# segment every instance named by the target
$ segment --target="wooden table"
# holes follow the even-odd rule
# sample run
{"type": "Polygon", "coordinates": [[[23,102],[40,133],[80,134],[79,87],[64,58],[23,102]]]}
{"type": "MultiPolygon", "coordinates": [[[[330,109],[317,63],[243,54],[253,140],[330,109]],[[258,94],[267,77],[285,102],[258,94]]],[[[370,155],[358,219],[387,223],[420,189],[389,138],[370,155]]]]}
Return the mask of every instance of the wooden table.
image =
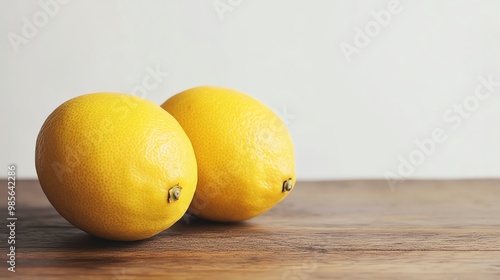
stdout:
{"type": "MultiPolygon", "coordinates": [[[[500,180],[440,181],[409,181],[401,183],[392,191],[384,181],[299,182],[288,198],[270,211],[245,223],[229,224],[208,222],[186,216],[171,228],[148,240],[139,242],[113,242],[94,238],[75,228],[60,217],[47,201],[37,181],[17,181],[16,273],[9,272],[6,265],[7,229],[1,229],[2,259],[1,278],[44,279],[83,279],[88,278],[117,279],[185,279],[339,279],[439,279],[443,280],[484,279],[500,279],[500,180]]],[[[2,191],[2,218],[6,221],[6,191],[2,191]]],[[[1,181],[2,186],[7,187],[7,182],[1,181]]]]}

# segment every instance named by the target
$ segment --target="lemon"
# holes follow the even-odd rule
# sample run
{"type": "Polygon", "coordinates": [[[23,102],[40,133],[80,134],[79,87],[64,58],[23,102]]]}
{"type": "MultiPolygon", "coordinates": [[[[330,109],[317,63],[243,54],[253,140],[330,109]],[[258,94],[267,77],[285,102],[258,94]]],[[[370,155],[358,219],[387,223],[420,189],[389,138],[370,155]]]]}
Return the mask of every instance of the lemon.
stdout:
{"type": "Polygon", "coordinates": [[[204,86],[190,89],[173,96],[160,105],[177,119],[191,140],[198,163],[198,183],[196,193],[188,211],[193,214],[202,218],[215,221],[241,221],[249,219],[267,211],[288,195],[293,187],[296,179],[295,173],[294,150],[291,138],[284,123],[274,112],[254,98],[234,90],[216,87],[204,86]]]}
{"type": "Polygon", "coordinates": [[[195,156],[191,143],[178,122],[158,105],[138,97],[115,93],[95,93],[80,96],[65,102],[52,112],[44,123],[39,133],[36,144],[36,168],[41,186],[49,201],[60,214],[73,225],[92,235],[106,239],[128,241],[148,238],[164,230],[180,219],[186,211],[194,195],[197,179],[197,169],[195,156]]]}

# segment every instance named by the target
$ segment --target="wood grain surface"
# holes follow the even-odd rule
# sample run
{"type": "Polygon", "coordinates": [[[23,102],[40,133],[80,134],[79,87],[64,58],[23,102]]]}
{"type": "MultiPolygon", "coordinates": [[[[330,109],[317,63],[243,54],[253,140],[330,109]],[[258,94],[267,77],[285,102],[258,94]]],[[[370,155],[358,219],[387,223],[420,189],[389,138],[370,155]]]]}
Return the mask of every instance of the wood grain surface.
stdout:
{"type": "MultiPolygon", "coordinates": [[[[500,180],[424,181],[408,181],[401,183],[392,190],[382,181],[299,182],[288,198],[268,212],[247,222],[234,224],[213,223],[186,216],[171,228],[148,240],[137,242],[113,242],[94,238],[74,227],[61,218],[47,201],[37,181],[17,181],[16,273],[7,271],[7,228],[1,230],[2,265],[1,278],[32,279],[270,279],[302,280],[309,279],[439,279],[444,280],[481,279],[500,279],[500,180]]],[[[5,191],[1,192],[2,218],[5,223],[7,215],[6,204],[7,182],[1,181],[5,191]]]]}

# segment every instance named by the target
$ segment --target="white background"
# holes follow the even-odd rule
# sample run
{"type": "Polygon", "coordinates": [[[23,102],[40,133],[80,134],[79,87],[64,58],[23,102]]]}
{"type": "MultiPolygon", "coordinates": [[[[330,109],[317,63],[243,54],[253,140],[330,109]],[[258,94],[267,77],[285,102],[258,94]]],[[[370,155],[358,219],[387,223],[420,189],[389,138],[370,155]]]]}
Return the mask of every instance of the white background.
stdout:
{"type": "Polygon", "coordinates": [[[177,92],[199,85],[215,85],[237,89],[253,96],[283,115],[295,140],[298,178],[305,179],[383,178],[387,171],[398,174],[399,156],[407,159],[417,148],[414,140],[430,137],[434,128],[442,128],[448,138],[404,176],[421,178],[500,177],[500,86],[487,98],[481,101],[461,124],[444,119],[443,115],[456,104],[472,98],[480,76],[500,82],[500,1],[400,1],[397,11],[382,26],[374,21],[373,14],[387,8],[390,1],[290,1],[239,0],[203,1],[72,1],[57,8],[44,24],[42,7],[35,1],[2,1],[0,5],[0,73],[1,115],[0,160],[5,169],[0,175],[5,178],[8,164],[17,163],[21,178],[36,178],[34,166],[34,149],[37,133],[48,114],[67,99],[89,92],[109,91],[130,93],[148,74],[148,66],[169,73],[145,97],[159,104],[177,92]],[[33,22],[39,15],[39,29],[16,48],[11,42],[12,34],[23,36],[24,17],[33,22]],[[355,43],[356,28],[364,29],[368,26],[373,33],[368,44],[355,43]],[[349,63],[341,48],[343,43],[359,47],[349,63]],[[226,12],[216,11],[214,5],[230,7],[226,12]]]}

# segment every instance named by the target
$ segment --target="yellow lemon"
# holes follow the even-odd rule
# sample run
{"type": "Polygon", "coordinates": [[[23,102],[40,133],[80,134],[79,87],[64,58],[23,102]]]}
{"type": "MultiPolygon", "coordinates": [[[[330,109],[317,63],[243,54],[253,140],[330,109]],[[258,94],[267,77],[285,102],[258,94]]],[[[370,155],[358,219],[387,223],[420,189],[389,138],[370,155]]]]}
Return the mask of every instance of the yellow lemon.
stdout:
{"type": "Polygon", "coordinates": [[[291,138],[283,122],[274,112],[254,98],[234,90],[216,87],[202,86],[184,91],[170,98],[161,106],[178,120],[190,139],[194,149],[198,165],[198,183],[196,193],[188,211],[199,217],[216,221],[240,221],[252,218],[270,209],[289,194],[295,183],[295,174],[294,151],[291,138]]]}
{"type": "Polygon", "coordinates": [[[197,179],[197,168],[193,148],[186,134],[176,120],[158,105],[138,97],[115,93],[94,93],[76,97],[62,104],[50,114],[40,130],[36,144],[36,168],[40,183],[49,201],[60,214],[72,224],[92,235],[107,239],[128,241],[148,238],[168,228],[183,216],[192,200],[195,191],[197,179]]]}

